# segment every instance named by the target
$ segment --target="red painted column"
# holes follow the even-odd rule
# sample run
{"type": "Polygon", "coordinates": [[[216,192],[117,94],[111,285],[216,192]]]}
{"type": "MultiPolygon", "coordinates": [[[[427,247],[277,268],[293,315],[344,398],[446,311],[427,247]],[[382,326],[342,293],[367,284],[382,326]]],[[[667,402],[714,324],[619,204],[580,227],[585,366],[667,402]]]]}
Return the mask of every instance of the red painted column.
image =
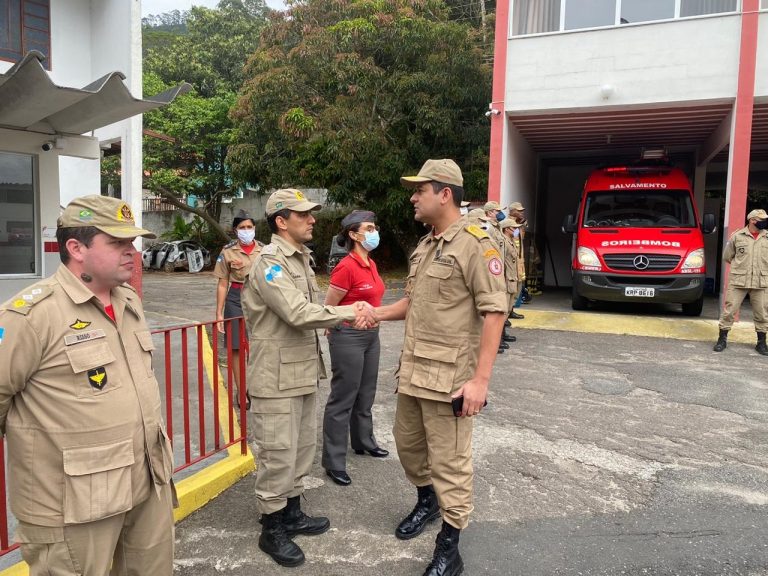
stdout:
{"type": "MultiPolygon", "coordinates": [[[[724,241],[736,230],[745,226],[753,116],[756,66],[758,40],[759,0],[742,0],[742,21],[737,88],[730,147],[728,180],[726,196],[725,228],[724,241]]],[[[726,264],[722,279],[721,304],[727,289],[729,268],[726,264]]]]}
{"type": "Polygon", "coordinates": [[[490,114],[491,128],[491,133],[489,155],[489,166],[488,199],[498,201],[501,194],[501,179],[503,163],[503,146],[506,117],[504,111],[504,99],[505,95],[508,40],[509,10],[510,0],[498,0],[496,7],[496,17],[492,95],[491,110],[498,110],[500,114],[490,114]]]}

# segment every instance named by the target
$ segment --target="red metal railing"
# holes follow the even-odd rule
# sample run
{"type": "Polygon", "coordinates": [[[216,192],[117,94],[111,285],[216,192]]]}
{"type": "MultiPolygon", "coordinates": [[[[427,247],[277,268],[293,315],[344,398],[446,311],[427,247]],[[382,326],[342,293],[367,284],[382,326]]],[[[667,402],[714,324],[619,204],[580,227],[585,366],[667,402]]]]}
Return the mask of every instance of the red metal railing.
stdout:
{"type": "MultiPolygon", "coordinates": [[[[158,377],[162,389],[164,382],[166,424],[169,437],[174,440],[174,427],[180,417],[183,422],[183,459],[175,451],[174,472],[182,471],[237,444],[242,455],[247,454],[246,385],[245,369],[247,345],[244,322],[239,318],[172,327],[153,331],[154,336],[162,339],[163,362],[157,362],[157,352],[153,363],[158,377]],[[232,406],[235,370],[239,375],[238,399],[239,403],[239,423],[232,408],[227,411],[222,435],[219,359],[219,351],[226,354],[226,394],[228,408],[232,406]],[[237,366],[233,366],[233,338],[238,338],[240,345],[237,366]],[[224,325],[224,350],[219,347],[218,325],[224,325]],[[174,399],[181,384],[181,406],[175,406],[174,399]],[[234,320],[239,320],[237,333],[232,335],[234,320]],[[190,351],[190,332],[193,336],[194,349],[190,351]],[[198,449],[193,451],[192,445],[193,439],[199,444],[198,449]],[[194,423],[191,418],[196,405],[197,416],[194,423]],[[190,382],[197,383],[192,394],[190,388],[190,382]],[[208,438],[208,430],[212,430],[212,438],[208,438]]],[[[10,544],[9,516],[7,504],[5,457],[5,438],[0,443],[0,557],[16,549],[18,544],[10,544]]]]}

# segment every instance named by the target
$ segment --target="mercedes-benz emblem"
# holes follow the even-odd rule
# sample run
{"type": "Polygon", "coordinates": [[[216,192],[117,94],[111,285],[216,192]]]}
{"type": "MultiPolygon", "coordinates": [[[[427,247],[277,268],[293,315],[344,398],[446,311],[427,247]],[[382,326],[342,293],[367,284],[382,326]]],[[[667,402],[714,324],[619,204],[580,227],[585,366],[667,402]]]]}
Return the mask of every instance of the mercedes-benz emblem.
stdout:
{"type": "Polygon", "coordinates": [[[638,270],[643,270],[647,269],[650,263],[649,258],[644,255],[638,255],[633,259],[633,263],[634,267],[638,270]]]}

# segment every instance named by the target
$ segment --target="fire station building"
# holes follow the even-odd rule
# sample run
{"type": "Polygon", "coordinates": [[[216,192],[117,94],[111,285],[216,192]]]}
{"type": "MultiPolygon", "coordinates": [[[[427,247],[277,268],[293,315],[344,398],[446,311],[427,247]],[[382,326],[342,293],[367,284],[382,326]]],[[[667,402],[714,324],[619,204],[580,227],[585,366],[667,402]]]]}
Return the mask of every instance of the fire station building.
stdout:
{"type": "Polygon", "coordinates": [[[488,114],[491,124],[491,155],[489,197],[505,205],[518,200],[526,207],[530,230],[541,256],[545,285],[570,286],[571,236],[560,232],[565,215],[575,213],[586,177],[597,166],[634,161],[643,148],[666,148],[673,163],[684,170],[693,184],[699,213],[714,213],[718,219],[718,233],[707,236],[707,282],[715,291],[721,284],[720,255],[723,244],[731,232],[744,226],[748,208],[766,207],[761,199],[768,198],[768,0],[498,0],[497,9],[493,92],[488,114]]]}

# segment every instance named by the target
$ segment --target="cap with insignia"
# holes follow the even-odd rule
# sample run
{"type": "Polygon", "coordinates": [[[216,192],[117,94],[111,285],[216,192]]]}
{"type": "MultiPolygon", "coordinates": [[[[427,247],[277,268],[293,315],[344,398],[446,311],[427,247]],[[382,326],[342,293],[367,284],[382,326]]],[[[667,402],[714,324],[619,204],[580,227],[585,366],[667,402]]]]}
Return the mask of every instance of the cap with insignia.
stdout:
{"type": "Polygon", "coordinates": [[[140,236],[152,239],[157,237],[153,232],[136,226],[132,211],[129,205],[124,200],[98,195],[89,195],[76,198],[67,205],[57,222],[57,228],[64,228],[94,227],[104,233],[116,238],[134,238],[140,236]]]}
{"type": "Polygon", "coordinates": [[[463,178],[462,173],[458,165],[451,159],[431,159],[426,161],[419,172],[416,176],[404,176],[400,178],[401,184],[406,187],[413,188],[422,183],[433,181],[456,186],[463,187],[463,178]]]}
{"type": "Polygon", "coordinates": [[[507,228],[518,228],[524,225],[522,223],[518,223],[515,219],[511,218],[506,218],[499,223],[499,228],[503,230],[507,228]]]}
{"type": "Polygon", "coordinates": [[[272,193],[267,201],[266,208],[266,215],[269,217],[281,210],[286,209],[297,212],[306,212],[321,209],[323,205],[309,201],[303,193],[296,189],[281,189],[272,193]]]}

